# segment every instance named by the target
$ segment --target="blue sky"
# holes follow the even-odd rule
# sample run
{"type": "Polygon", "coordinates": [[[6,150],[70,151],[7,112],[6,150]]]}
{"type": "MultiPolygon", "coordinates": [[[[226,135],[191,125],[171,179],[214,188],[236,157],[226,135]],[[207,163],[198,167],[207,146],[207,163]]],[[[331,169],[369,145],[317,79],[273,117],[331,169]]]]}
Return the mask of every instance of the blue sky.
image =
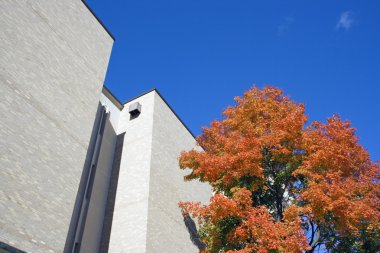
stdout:
{"type": "Polygon", "coordinates": [[[349,119],[358,131],[360,143],[368,149],[373,160],[380,160],[380,102],[378,98],[380,91],[380,2],[376,0],[358,1],[339,1],[335,0],[313,1],[300,1],[209,0],[176,1],[160,0],[87,0],[88,4],[116,38],[106,78],[105,84],[122,102],[152,88],[157,88],[196,136],[201,132],[200,127],[219,117],[226,105],[233,104],[233,97],[241,94],[254,85],[261,87],[267,84],[279,87],[295,101],[304,103],[310,120],[323,120],[335,113],[339,113],[343,119],[349,119]]]}

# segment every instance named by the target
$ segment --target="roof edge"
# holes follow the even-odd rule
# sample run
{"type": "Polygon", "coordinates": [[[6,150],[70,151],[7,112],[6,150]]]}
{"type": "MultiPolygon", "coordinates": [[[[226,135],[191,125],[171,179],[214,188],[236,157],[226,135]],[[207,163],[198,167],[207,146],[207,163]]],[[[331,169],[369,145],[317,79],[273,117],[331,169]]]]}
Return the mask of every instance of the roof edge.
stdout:
{"type": "Polygon", "coordinates": [[[111,33],[100,19],[91,8],[86,2],[85,0],[81,0],[81,1],[91,13],[96,19],[99,23],[104,29],[113,40],[114,42],[115,40],[115,38],[112,33],[111,33]]]}
{"type": "Polygon", "coordinates": [[[193,137],[195,140],[196,138],[196,137],[193,133],[184,122],[180,117],[169,104],[167,101],[161,94],[157,89],[154,89],[159,96],[164,102],[168,107],[181,123],[186,129],[193,137]]]}
{"type": "Polygon", "coordinates": [[[151,88],[153,89],[149,89],[149,90],[138,95],[133,97],[130,99],[129,99],[122,103],[124,105],[130,102],[143,96],[153,91],[156,91],[157,93],[157,89],[155,88],[151,88]]]}
{"type": "Polygon", "coordinates": [[[139,98],[151,92],[155,91],[159,96],[172,112],[180,122],[193,137],[195,140],[196,138],[196,137],[193,133],[184,122],[180,117],[169,104],[167,101],[158,90],[159,89],[154,88],[147,91],[124,102],[123,105],[139,98]]]}
{"type": "Polygon", "coordinates": [[[102,89],[102,93],[116,106],[119,110],[122,110],[124,107],[123,103],[120,102],[115,95],[113,95],[111,91],[105,86],[103,85],[102,89]]]}

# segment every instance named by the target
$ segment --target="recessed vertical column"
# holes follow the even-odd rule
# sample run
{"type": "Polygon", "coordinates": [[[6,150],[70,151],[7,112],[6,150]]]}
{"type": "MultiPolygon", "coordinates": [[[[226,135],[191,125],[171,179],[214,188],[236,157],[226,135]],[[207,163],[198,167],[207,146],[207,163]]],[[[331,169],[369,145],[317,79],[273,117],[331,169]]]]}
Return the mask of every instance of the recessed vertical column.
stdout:
{"type": "Polygon", "coordinates": [[[104,107],[99,105],[98,110],[98,116],[95,122],[94,126],[93,133],[89,148],[87,154],[87,160],[84,167],[80,185],[73,213],[69,231],[65,247],[65,252],[71,252],[75,253],[79,252],[85,224],[93,186],[96,170],[98,160],[103,136],[104,128],[106,123],[107,115],[106,111],[104,107]]]}

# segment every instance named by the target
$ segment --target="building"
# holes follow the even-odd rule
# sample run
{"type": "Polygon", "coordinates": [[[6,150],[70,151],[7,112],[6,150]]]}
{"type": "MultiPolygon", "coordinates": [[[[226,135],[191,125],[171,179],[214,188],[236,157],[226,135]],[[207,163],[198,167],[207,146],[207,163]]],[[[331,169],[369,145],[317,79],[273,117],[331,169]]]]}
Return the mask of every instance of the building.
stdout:
{"type": "Polygon", "coordinates": [[[197,182],[183,183],[184,171],[179,171],[177,158],[181,150],[196,148],[194,138],[179,118],[155,89],[125,103],[120,103],[103,85],[106,71],[114,39],[83,1],[77,0],[60,1],[56,0],[3,0],[0,4],[3,13],[0,17],[0,180],[0,252],[179,252],[197,252],[202,246],[197,237],[193,221],[182,216],[177,204],[179,200],[194,200],[207,201],[212,192],[207,185],[197,182]]]}

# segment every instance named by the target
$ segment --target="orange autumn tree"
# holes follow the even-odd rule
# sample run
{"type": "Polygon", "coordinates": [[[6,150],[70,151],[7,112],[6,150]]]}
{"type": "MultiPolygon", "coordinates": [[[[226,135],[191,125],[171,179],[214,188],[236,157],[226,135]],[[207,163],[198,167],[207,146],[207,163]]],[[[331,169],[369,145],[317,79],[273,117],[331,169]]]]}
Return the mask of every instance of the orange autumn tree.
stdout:
{"type": "Polygon", "coordinates": [[[255,87],[244,93],[244,97],[236,97],[236,106],[228,107],[223,113],[224,119],[212,122],[210,127],[203,128],[203,132],[197,139],[198,145],[202,147],[202,151],[193,150],[182,152],[179,161],[181,170],[188,168],[192,171],[184,180],[196,179],[210,184],[215,194],[207,205],[196,202],[179,202],[184,214],[198,219],[200,236],[206,247],[203,252],[312,252],[320,247],[337,252],[375,252],[380,249],[380,172],[379,165],[371,161],[367,152],[359,143],[354,131],[349,122],[344,122],[337,116],[328,119],[327,123],[315,122],[306,128],[307,119],[303,104],[298,104],[291,100],[279,89],[272,87],[266,87],[261,90],[255,87]]]}

